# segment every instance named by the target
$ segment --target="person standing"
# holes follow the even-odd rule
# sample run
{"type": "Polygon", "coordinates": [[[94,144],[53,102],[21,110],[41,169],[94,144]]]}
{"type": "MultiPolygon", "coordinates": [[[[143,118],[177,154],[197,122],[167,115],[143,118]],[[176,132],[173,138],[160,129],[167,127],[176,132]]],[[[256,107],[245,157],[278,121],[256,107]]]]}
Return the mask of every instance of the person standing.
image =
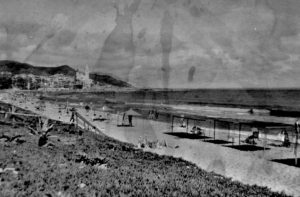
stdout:
{"type": "Polygon", "coordinates": [[[75,108],[72,108],[71,111],[71,115],[70,122],[73,123],[75,122],[75,115],[76,111],[75,108]]]}
{"type": "Polygon", "coordinates": [[[128,115],[129,126],[133,127],[131,126],[133,126],[132,121],[132,115],[128,115]]]}

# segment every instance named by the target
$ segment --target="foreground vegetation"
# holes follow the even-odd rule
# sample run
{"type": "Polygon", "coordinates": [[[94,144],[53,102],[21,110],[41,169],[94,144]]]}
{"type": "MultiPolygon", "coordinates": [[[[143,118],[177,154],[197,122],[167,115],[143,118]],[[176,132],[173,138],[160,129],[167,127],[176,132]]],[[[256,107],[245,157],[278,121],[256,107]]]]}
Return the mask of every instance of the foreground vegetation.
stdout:
{"type": "Polygon", "coordinates": [[[46,143],[39,146],[40,137],[31,133],[29,129],[22,126],[13,126],[2,123],[0,127],[0,196],[285,196],[284,194],[275,193],[264,187],[246,185],[215,174],[207,172],[198,168],[194,165],[181,159],[174,158],[167,156],[161,156],[136,149],[130,144],[122,143],[102,135],[98,135],[88,131],[77,130],[72,126],[55,122],[50,132],[46,143]]]}

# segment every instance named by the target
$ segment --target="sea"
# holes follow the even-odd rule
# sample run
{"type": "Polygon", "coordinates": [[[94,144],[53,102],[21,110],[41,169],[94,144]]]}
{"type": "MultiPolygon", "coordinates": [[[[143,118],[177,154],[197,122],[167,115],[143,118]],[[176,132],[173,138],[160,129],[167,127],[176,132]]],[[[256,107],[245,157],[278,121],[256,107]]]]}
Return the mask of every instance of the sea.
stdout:
{"type": "MultiPolygon", "coordinates": [[[[228,109],[238,115],[238,113],[247,113],[247,111],[252,109],[257,110],[266,110],[270,112],[267,116],[287,117],[300,118],[300,89],[179,89],[166,90],[162,89],[141,89],[128,91],[123,90],[113,91],[86,91],[82,90],[78,91],[66,91],[41,93],[43,97],[57,101],[64,102],[89,104],[94,105],[103,106],[103,104],[114,105],[122,105],[122,103],[161,104],[180,107],[184,109],[190,109],[200,107],[203,112],[212,111],[217,114],[222,112],[226,112],[228,109]]],[[[290,132],[294,132],[293,126],[290,132]]]]}
{"type": "Polygon", "coordinates": [[[77,91],[65,91],[42,93],[42,95],[55,100],[74,102],[96,103],[100,104],[107,100],[113,100],[117,102],[153,103],[160,104],[168,104],[209,106],[238,108],[255,109],[266,109],[271,111],[271,115],[291,117],[300,117],[300,89],[179,89],[181,90],[173,89],[169,90],[159,89],[140,89],[136,90],[126,91],[121,90],[117,91],[87,91],[83,90],[77,91]]]}

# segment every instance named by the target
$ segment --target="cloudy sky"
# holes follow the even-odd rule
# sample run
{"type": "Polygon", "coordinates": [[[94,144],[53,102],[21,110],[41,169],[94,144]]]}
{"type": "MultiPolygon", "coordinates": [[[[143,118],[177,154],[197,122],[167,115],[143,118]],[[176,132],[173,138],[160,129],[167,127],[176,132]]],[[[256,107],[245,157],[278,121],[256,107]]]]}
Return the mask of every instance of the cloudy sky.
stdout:
{"type": "Polygon", "coordinates": [[[85,65],[89,65],[90,70],[99,72],[110,73],[141,87],[200,88],[237,88],[262,87],[266,88],[283,87],[300,87],[300,0],[294,0],[122,0],[0,0],[0,59],[7,59],[30,63],[39,66],[54,66],[67,64],[75,68],[83,69],[85,65]]]}

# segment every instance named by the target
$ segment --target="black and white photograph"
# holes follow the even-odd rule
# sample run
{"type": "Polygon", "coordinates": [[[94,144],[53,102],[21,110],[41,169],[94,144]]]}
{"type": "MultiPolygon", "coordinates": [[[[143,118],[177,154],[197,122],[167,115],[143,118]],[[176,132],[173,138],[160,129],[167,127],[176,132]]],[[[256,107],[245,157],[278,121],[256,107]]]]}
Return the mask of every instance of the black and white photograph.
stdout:
{"type": "Polygon", "coordinates": [[[43,197],[158,196],[180,197],[184,196],[241,197],[258,196],[262,197],[300,196],[300,4],[300,0],[0,0],[0,197],[24,196],[43,197]]]}

